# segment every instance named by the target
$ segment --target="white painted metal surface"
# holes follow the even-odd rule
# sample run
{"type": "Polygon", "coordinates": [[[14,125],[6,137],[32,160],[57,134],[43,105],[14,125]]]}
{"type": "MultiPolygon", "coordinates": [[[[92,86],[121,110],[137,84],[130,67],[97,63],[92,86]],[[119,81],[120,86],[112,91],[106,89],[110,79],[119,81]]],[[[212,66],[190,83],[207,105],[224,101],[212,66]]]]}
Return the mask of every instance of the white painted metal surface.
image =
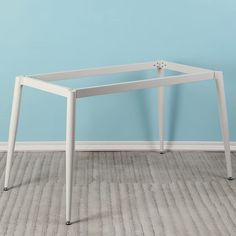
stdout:
{"type": "Polygon", "coordinates": [[[67,97],[70,93],[71,89],[66,87],[64,87],[50,83],[45,82],[38,79],[27,77],[22,77],[22,85],[23,85],[37,89],[47,92],[52,93],[58,95],[67,97]]]}
{"type": "Polygon", "coordinates": [[[227,111],[225,95],[224,84],[223,77],[223,73],[221,72],[215,72],[216,85],[217,89],[219,104],[220,117],[222,133],[224,144],[226,161],[227,171],[228,178],[232,178],[232,166],[231,161],[229,133],[228,124],[227,111]]]}
{"type": "Polygon", "coordinates": [[[27,86],[55,94],[63,96],[67,98],[67,120],[66,143],[66,223],[70,225],[71,217],[72,181],[72,167],[75,145],[75,109],[76,99],[84,97],[108,94],[155,87],[159,89],[158,98],[159,121],[160,131],[160,152],[164,151],[164,93],[164,86],[209,80],[215,80],[218,92],[220,112],[222,132],[224,143],[227,171],[227,176],[230,180],[232,177],[232,171],[230,150],[229,141],[229,136],[226,105],[222,72],[217,72],[210,70],[164,61],[155,61],[145,63],[129,65],[116,66],[65,72],[60,72],[49,74],[30,76],[25,76],[17,77],[15,86],[9,134],[9,138],[7,159],[4,190],[7,190],[9,180],[11,163],[14,150],[19,112],[21,94],[22,86],[27,86]],[[93,87],[72,89],[53,84],[47,81],[58,80],[91,76],[128,72],[154,69],[159,69],[160,74],[160,78],[156,78],[136,81],[119,83],[93,87]],[[163,70],[172,70],[188,74],[183,74],[175,76],[163,76],[163,70]]]}
{"type": "MultiPolygon", "coordinates": [[[[162,86],[158,87],[158,111],[159,131],[160,149],[160,153],[163,154],[164,152],[164,88],[165,87],[162,86]]],[[[158,70],[158,77],[164,77],[164,68],[159,67],[157,70],[158,70]]]]}
{"type": "Polygon", "coordinates": [[[73,165],[73,160],[75,148],[75,117],[76,113],[75,109],[76,103],[76,99],[75,92],[72,92],[68,95],[67,100],[67,118],[66,123],[67,121],[66,136],[66,221],[69,225],[70,224],[71,218],[71,210],[72,190],[72,175],[73,171],[72,167],[73,165]]]}
{"type": "Polygon", "coordinates": [[[78,89],[76,89],[76,94],[77,98],[82,97],[86,97],[98,95],[102,95],[106,94],[123,92],[133,90],[145,89],[155,87],[160,87],[186,83],[204,81],[202,80],[207,80],[214,79],[214,72],[203,72],[205,73],[188,74],[158,78],[148,79],[136,81],[126,82],[106,85],[90,87],[86,88],[78,89]]]}
{"type": "Polygon", "coordinates": [[[173,71],[184,73],[189,73],[187,74],[194,73],[202,73],[211,71],[212,70],[197,67],[193,67],[188,65],[185,65],[177,63],[165,61],[166,67],[166,69],[173,71]]]}
{"type": "Polygon", "coordinates": [[[120,65],[116,66],[104,67],[89,69],[84,69],[76,71],[59,72],[47,74],[37,75],[32,76],[36,78],[49,81],[52,80],[63,80],[73,78],[77,78],[93,76],[104,75],[110,74],[130,72],[146,70],[152,69],[156,69],[157,64],[156,60],[151,62],[141,63],[136,64],[120,65]]]}
{"type": "Polygon", "coordinates": [[[4,188],[7,189],[10,175],[10,171],[11,167],[13,154],[14,152],[15,144],[17,129],[19,117],[20,105],[21,100],[22,88],[21,82],[22,78],[21,77],[17,77],[15,81],[14,95],[13,98],[12,111],[10,123],[9,133],[8,148],[7,156],[6,167],[5,179],[4,188]]]}

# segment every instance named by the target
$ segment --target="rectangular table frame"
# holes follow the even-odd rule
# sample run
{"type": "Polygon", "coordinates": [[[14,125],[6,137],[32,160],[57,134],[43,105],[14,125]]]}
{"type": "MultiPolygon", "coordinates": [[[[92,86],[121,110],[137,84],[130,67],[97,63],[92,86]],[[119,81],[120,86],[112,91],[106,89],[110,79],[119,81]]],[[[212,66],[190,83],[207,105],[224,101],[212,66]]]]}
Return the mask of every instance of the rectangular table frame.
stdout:
{"type": "Polygon", "coordinates": [[[61,72],[28,76],[16,76],[11,118],[10,123],[8,148],[5,177],[4,190],[8,190],[10,172],[15,145],[16,136],[19,117],[22,89],[24,85],[50,93],[66,97],[67,101],[66,132],[66,224],[71,224],[72,179],[72,172],[73,160],[75,149],[75,127],[76,105],[76,100],[85,97],[116,93],[132,90],[146,89],[155,87],[158,88],[158,112],[160,144],[160,152],[164,153],[164,87],[173,85],[210,80],[214,80],[216,84],[222,133],[224,144],[226,162],[227,178],[232,181],[232,170],[230,150],[227,112],[224,87],[223,74],[221,71],[216,71],[160,60],[162,61],[153,61],[144,63],[106,67],[91,69],[87,69],[75,71],[61,72]],[[94,76],[147,70],[154,69],[158,72],[156,78],[127,82],[117,83],[105,85],[73,89],[51,83],[51,81],[94,76]],[[164,76],[164,70],[170,70],[183,73],[183,74],[172,76],[164,76]]]}

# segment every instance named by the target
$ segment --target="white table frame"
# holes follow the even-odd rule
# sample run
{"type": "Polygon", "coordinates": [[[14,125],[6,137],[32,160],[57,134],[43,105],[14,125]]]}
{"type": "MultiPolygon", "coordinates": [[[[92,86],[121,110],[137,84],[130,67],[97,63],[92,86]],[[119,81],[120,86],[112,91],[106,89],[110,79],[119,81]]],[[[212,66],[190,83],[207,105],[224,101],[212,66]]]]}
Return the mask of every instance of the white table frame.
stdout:
{"type": "Polygon", "coordinates": [[[15,145],[22,91],[23,86],[26,86],[41,90],[58,95],[66,97],[67,101],[66,150],[66,225],[71,224],[71,212],[72,190],[72,166],[75,149],[75,114],[76,100],[84,97],[108,94],[155,87],[159,88],[158,97],[158,107],[160,142],[160,152],[164,153],[164,132],[163,127],[164,119],[163,115],[164,103],[164,87],[173,85],[210,80],[214,80],[216,83],[223,140],[225,153],[227,173],[227,178],[232,181],[232,170],[230,150],[229,135],[226,104],[223,77],[222,71],[214,71],[175,63],[166,61],[152,61],[144,63],[125,65],[81,70],[29,76],[20,76],[16,77],[11,117],[10,124],[8,149],[6,167],[4,190],[9,190],[8,186],[12,161],[15,145]],[[84,88],[79,88],[73,89],[50,83],[50,81],[61,80],[72,78],[86,77],[109,74],[148,70],[151,69],[157,70],[157,78],[111,84],[84,88]],[[184,74],[173,76],[164,76],[164,70],[170,70],[183,73],[184,74]]]}

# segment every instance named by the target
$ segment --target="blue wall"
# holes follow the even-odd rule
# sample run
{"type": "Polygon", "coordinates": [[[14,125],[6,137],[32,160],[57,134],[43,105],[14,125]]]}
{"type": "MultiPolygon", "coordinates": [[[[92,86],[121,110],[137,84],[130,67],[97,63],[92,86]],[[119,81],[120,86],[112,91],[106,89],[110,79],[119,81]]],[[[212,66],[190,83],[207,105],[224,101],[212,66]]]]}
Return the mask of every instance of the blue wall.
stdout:
{"type": "MultiPolygon", "coordinates": [[[[1,1],[0,8],[0,141],[7,141],[13,88],[16,75],[58,71],[117,64],[140,62],[159,59],[164,59],[224,71],[230,123],[231,139],[236,141],[236,77],[235,73],[236,57],[236,2],[232,0],[225,1],[219,0],[199,0],[157,1],[123,0],[115,1],[107,0],[93,1],[89,0],[55,1],[32,1],[28,0],[14,1],[1,1]]],[[[157,110],[156,89],[141,91],[86,98],[78,102],[77,109],[77,139],[84,140],[158,140],[158,130],[156,114],[157,110]]],[[[167,89],[166,96],[166,140],[220,140],[219,123],[215,87],[212,81],[187,85],[177,86],[167,89]]],[[[23,95],[23,103],[18,135],[18,140],[64,140],[65,134],[65,112],[66,104],[64,98],[26,88],[23,95]]],[[[143,72],[117,76],[82,79],[73,81],[59,82],[71,86],[83,86],[131,80],[135,77],[139,79],[153,76],[152,72],[143,72]]]]}

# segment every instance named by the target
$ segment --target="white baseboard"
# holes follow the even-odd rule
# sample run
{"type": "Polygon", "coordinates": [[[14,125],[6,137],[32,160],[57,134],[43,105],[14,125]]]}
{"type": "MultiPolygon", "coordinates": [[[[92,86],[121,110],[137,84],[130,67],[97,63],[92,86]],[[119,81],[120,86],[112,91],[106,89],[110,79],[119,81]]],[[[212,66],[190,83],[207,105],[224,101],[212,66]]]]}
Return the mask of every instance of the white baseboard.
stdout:
{"type": "MultiPolygon", "coordinates": [[[[85,151],[122,151],[143,150],[159,150],[159,146],[160,146],[158,141],[78,141],[75,146],[76,150],[85,151]]],[[[223,151],[223,143],[215,141],[166,141],[165,144],[165,149],[170,150],[195,150],[216,151],[223,151]]],[[[65,141],[31,141],[29,142],[16,142],[16,150],[19,151],[65,151],[65,141]]],[[[0,151],[7,151],[7,142],[0,142],[0,151]]],[[[236,152],[236,142],[231,142],[231,150],[236,152]]]]}

